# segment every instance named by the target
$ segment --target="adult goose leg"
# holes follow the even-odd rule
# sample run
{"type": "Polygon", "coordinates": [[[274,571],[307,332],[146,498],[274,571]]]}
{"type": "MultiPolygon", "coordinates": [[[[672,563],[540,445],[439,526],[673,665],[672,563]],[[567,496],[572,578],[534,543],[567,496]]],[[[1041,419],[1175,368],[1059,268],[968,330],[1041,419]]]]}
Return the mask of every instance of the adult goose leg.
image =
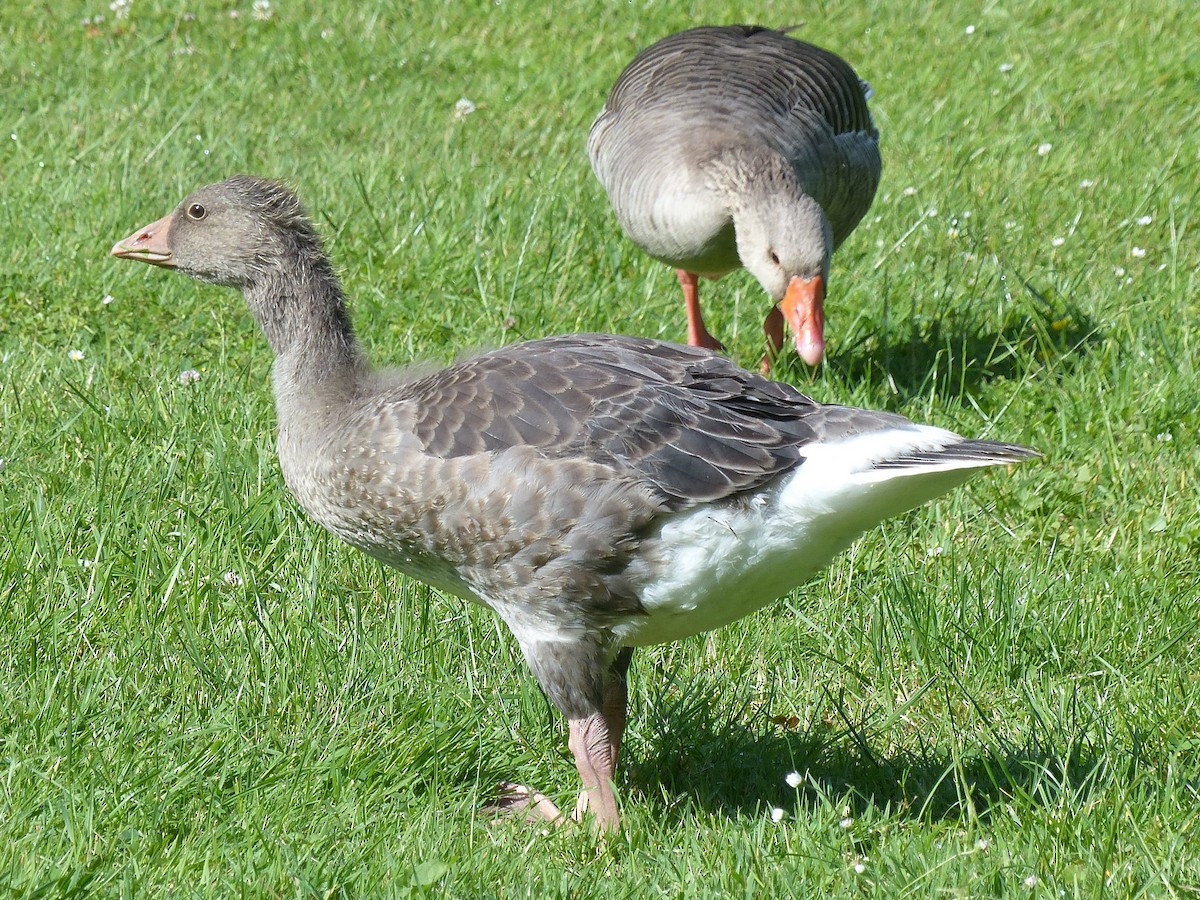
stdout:
{"type": "Polygon", "coordinates": [[[677,269],[677,275],[683,290],[687,317],[688,344],[714,350],[723,351],[725,348],[723,344],[709,333],[704,324],[699,302],[699,275],[682,269],[677,269]]]}

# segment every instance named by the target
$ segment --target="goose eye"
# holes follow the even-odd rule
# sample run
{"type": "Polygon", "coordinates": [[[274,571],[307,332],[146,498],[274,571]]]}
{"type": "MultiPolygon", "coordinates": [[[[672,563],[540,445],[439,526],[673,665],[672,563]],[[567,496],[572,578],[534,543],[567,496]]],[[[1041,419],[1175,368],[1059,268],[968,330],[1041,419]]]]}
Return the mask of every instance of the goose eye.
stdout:
{"type": "Polygon", "coordinates": [[[198,221],[203,219],[207,216],[207,211],[205,207],[197,202],[188,207],[187,212],[188,217],[198,221]]]}
{"type": "Polygon", "coordinates": [[[776,265],[780,265],[780,259],[777,253],[772,249],[769,253],[769,257],[772,263],[776,265]]]}

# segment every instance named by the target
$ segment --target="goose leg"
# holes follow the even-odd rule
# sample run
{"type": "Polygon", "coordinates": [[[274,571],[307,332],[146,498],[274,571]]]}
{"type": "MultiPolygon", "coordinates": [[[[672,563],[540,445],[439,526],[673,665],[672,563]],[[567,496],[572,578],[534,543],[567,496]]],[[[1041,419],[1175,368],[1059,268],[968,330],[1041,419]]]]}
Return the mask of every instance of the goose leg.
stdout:
{"type": "MultiPolygon", "coordinates": [[[[522,630],[513,629],[528,663],[546,695],[569,720],[569,743],[583,786],[573,819],[579,822],[589,810],[602,830],[615,831],[619,823],[614,782],[619,751],[625,728],[627,696],[626,674],[632,657],[632,648],[620,648],[616,653],[593,641],[549,641],[526,637],[522,630]]],[[[505,783],[500,786],[500,799],[486,807],[493,814],[524,817],[530,821],[546,820],[560,825],[566,820],[554,803],[540,793],[523,785],[505,783]]]]}
{"type": "Polygon", "coordinates": [[[676,272],[683,291],[688,324],[688,344],[720,351],[725,349],[724,345],[708,332],[704,324],[699,302],[699,275],[677,268],[676,272]]]}
{"type": "Polygon", "coordinates": [[[573,818],[579,822],[590,808],[599,824],[610,830],[615,830],[619,820],[612,786],[619,761],[620,750],[626,725],[627,705],[627,674],[634,648],[622,648],[612,665],[605,686],[601,713],[570,722],[569,746],[576,757],[576,762],[584,787],[579,796],[573,818]],[[601,732],[607,745],[603,748],[596,743],[601,732]]]}
{"type": "Polygon", "coordinates": [[[778,305],[774,305],[764,321],[763,329],[766,341],[766,350],[760,364],[760,369],[763,374],[769,374],[773,363],[784,346],[784,329],[785,321],[784,316],[778,305]]]}

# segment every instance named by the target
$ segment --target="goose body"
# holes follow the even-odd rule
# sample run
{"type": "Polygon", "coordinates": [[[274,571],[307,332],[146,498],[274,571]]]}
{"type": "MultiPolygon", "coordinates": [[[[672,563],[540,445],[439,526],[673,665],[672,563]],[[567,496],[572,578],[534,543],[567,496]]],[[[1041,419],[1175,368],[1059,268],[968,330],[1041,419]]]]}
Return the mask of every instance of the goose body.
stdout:
{"type": "Polygon", "coordinates": [[[867,106],[869,88],[843,59],[828,51],[765,27],[736,25],[700,27],[670,35],[642,51],[619,76],[589,134],[587,153],[627,236],[651,256],[677,269],[687,304],[690,344],[720,348],[703,324],[698,299],[698,276],[717,278],[743,265],[759,280],[773,305],[765,324],[769,359],[782,345],[784,320],[791,325],[799,355],[814,366],[824,356],[824,294],[831,255],[865,215],[875,195],[881,171],[877,132],[867,106]]]}
{"type": "Polygon", "coordinates": [[[615,335],[567,335],[509,345],[426,375],[375,371],[360,354],[336,277],[294,193],[276,183],[241,176],[198,190],[167,216],[116,243],[112,254],[174,268],[203,280],[240,287],[273,349],[281,469],[289,488],[311,517],[342,539],[418,579],[497,612],[513,632],[543,690],[571,722],[571,746],[591,805],[602,824],[617,826],[613,783],[625,712],[625,674],[633,649],[713,629],[758,609],[803,582],[867,528],[959,485],[981,468],[1028,459],[1034,452],[1013,444],[972,440],[888,413],[821,404],[789,386],[752,373],[705,349],[615,335]]]}

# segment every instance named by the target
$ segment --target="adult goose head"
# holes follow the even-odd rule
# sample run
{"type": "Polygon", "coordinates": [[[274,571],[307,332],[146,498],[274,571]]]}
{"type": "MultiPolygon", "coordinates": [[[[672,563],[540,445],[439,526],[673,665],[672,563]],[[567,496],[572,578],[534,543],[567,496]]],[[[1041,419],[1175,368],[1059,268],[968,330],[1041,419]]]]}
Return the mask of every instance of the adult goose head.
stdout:
{"type": "MultiPolygon", "coordinates": [[[[891,414],[818,403],[788,385],[769,381],[705,349],[613,335],[560,336],[514,344],[421,376],[375,372],[365,362],[353,335],[339,283],[294,193],[276,182],[239,176],[196,191],[167,216],[119,241],[111,252],[241,289],[274,351],[280,463],[287,485],[314,520],[358,548],[444,591],[494,609],[511,629],[542,689],[569,720],[569,742],[584,789],[576,814],[590,808],[604,828],[618,827],[615,779],[626,714],[626,674],[634,649],[716,628],[762,607],[806,580],[867,528],[959,485],[981,468],[1026,460],[1035,453],[1018,445],[966,438],[891,414]]],[[[502,805],[558,818],[558,809],[536,792],[509,784],[502,805]]]]}
{"type": "Polygon", "coordinates": [[[767,348],[763,370],[783,345],[785,321],[790,327],[799,356],[813,366],[824,356],[824,302],[830,257],[869,209],[881,176],[878,134],[866,105],[870,87],[837,55],[766,27],[736,25],[696,28],[673,34],[644,49],[620,74],[589,134],[588,153],[626,234],[648,254],[676,268],[685,295],[689,343],[716,349],[722,346],[705,328],[699,306],[698,277],[717,278],[743,265],[760,283],[773,303],[764,324],[767,348]]]}

